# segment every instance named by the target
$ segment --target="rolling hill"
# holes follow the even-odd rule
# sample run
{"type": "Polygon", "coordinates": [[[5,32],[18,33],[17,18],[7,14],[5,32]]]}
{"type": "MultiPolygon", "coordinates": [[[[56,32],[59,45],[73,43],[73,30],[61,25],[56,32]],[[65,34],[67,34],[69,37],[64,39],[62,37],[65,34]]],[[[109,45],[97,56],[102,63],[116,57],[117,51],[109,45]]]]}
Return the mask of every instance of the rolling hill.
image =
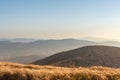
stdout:
{"type": "Polygon", "coordinates": [[[119,47],[105,46],[87,46],[85,47],[84,47],[72,50],[59,53],[53,55],[44,59],[36,61],[35,63],[34,61],[34,64],[47,65],[65,66],[66,68],[66,66],[69,67],[75,67],[73,66],[77,67],[81,66],[85,67],[90,66],[100,66],[115,67],[120,67],[120,49],[119,47]]]}

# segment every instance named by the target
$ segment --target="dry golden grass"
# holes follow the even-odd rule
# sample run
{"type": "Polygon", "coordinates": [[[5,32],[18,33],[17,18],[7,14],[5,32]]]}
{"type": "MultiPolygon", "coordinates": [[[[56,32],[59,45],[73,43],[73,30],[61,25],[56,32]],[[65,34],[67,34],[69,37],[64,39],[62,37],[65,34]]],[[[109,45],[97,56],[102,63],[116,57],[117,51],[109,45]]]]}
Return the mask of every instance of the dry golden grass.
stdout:
{"type": "Polygon", "coordinates": [[[103,67],[96,67],[82,68],[84,67],[76,68],[67,68],[59,67],[45,66],[29,65],[18,64],[14,63],[2,62],[0,64],[0,80],[120,80],[120,69],[111,68],[103,67]]]}

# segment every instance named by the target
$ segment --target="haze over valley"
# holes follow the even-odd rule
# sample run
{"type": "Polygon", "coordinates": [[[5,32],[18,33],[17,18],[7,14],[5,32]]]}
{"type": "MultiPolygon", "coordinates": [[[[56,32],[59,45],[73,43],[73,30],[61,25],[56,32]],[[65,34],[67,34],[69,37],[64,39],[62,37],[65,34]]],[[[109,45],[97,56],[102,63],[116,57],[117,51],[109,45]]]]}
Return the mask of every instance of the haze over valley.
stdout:
{"type": "Polygon", "coordinates": [[[3,61],[8,61],[22,63],[31,63],[39,59],[43,59],[44,58],[60,52],[67,51],[69,50],[78,48],[86,46],[95,45],[100,45],[113,46],[120,47],[120,43],[116,41],[112,41],[98,42],[89,41],[85,40],[71,39],[62,39],[54,40],[56,39],[44,40],[31,40],[23,39],[25,40],[24,42],[22,38],[22,41],[21,41],[17,39],[17,41],[13,40],[14,41],[10,40],[1,40],[0,43],[0,60],[3,61]]]}
{"type": "Polygon", "coordinates": [[[120,0],[0,0],[0,80],[120,80],[120,0]]]}

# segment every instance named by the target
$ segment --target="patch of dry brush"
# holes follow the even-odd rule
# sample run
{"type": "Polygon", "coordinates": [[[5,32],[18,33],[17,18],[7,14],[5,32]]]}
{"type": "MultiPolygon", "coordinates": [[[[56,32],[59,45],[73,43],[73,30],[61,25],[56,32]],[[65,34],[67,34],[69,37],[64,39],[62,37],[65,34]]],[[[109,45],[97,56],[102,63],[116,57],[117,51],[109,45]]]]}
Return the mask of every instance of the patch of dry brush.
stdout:
{"type": "Polygon", "coordinates": [[[100,67],[96,67],[82,68],[84,67],[76,68],[67,68],[59,67],[45,66],[29,65],[25,65],[13,63],[9,63],[1,62],[0,65],[0,80],[120,80],[120,69],[114,68],[100,67]]]}

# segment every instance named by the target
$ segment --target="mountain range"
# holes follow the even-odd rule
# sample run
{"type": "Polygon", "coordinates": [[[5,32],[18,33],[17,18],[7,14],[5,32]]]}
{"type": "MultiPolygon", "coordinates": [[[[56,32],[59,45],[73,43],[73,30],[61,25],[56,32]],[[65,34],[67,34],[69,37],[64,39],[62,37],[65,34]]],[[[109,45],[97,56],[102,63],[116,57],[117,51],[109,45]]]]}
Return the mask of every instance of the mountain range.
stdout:
{"type": "Polygon", "coordinates": [[[9,40],[4,39],[0,40],[0,60],[3,61],[15,61],[19,63],[23,62],[27,63],[31,62],[25,59],[23,59],[24,57],[29,59],[29,58],[33,56],[32,60],[30,61],[32,62],[36,60],[36,59],[37,58],[32,55],[39,56],[39,59],[43,59],[44,58],[63,51],[67,51],[73,49],[79,48],[84,46],[95,45],[102,45],[115,46],[120,47],[120,43],[118,42],[113,41],[101,42],[96,42],[84,40],[70,39],[63,39],[57,40],[53,39],[45,40],[39,40],[29,39],[31,40],[23,39],[19,39],[21,40],[17,39],[13,40],[14,41],[7,39],[9,40]]]}

